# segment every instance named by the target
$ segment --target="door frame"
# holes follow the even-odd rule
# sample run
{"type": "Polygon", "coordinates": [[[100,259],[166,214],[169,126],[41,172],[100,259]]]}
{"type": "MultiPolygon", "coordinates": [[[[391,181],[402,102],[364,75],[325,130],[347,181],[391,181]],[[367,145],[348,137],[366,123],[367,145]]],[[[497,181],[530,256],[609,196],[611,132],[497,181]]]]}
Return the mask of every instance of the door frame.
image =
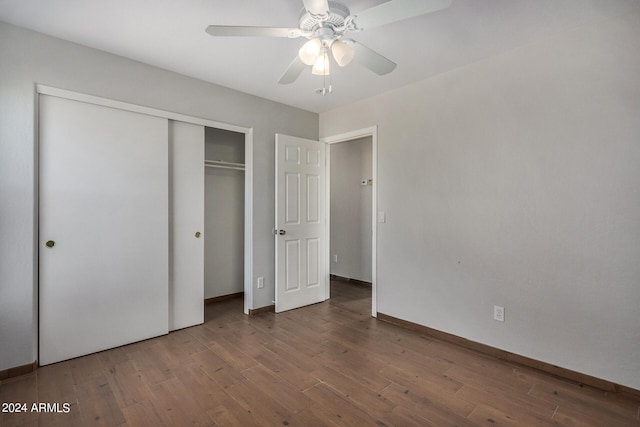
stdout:
{"type": "Polygon", "coordinates": [[[372,238],[371,242],[372,288],[372,302],[371,313],[372,317],[377,317],[377,185],[378,181],[377,166],[377,126],[365,128],[325,137],[319,140],[327,144],[326,161],[326,233],[325,237],[326,245],[325,253],[326,279],[326,300],[330,297],[330,222],[330,205],[331,201],[330,188],[330,171],[331,145],[338,143],[347,142],[366,137],[371,137],[372,141],[372,208],[371,222],[372,238]]]}
{"type": "MultiPolygon", "coordinates": [[[[253,128],[236,125],[167,111],[91,95],[40,84],[36,84],[35,116],[36,120],[36,173],[39,172],[38,146],[39,146],[37,118],[39,114],[39,95],[47,95],[143,114],[209,127],[241,133],[245,135],[244,213],[244,313],[248,314],[250,309],[253,305],[253,291],[252,287],[253,267],[253,128]]],[[[35,232],[37,246],[39,232],[39,201],[36,205],[35,232]]],[[[37,262],[34,268],[39,287],[39,267],[37,262]]],[[[39,179],[36,175],[36,200],[39,200],[37,184],[39,179]]],[[[39,313],[37,309],[36,314],[39,318],[39,313]]]]}

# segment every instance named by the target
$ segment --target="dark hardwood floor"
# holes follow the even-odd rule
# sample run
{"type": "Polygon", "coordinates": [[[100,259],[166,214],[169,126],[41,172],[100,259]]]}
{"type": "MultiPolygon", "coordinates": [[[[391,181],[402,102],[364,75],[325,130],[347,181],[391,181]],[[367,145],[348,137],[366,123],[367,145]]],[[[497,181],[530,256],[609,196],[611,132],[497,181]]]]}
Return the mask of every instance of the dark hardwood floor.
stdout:
{"type": "Polygon", "coordinates": [[[639,426],[639,402],[626,397],[576,385],[533,370],[489,357],[370,318],[370,288],[334,280],[331,301],[280,314],[266,313],[247,318],[242,312],[242,300],[238,298],[207,305],[205,324],[146,341],[40,368],[36,372],[0,382],[0,402],[26,403],[29,411],[33,402],[71,404],[69,413],[0,413],[0,426],[180,426],[184,425],[211,426],[320,426],[329,425],[362,426],[547,426],[639,426]]]}

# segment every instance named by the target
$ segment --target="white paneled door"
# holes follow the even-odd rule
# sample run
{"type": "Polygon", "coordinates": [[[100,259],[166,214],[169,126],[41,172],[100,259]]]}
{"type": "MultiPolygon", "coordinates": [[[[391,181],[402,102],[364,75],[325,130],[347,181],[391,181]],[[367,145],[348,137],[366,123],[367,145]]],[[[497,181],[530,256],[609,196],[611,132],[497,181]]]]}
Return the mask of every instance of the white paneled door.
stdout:
{"type": "Polygon", "coordinates": [[[169,298],[169,329],[175,330],[203,323],[204,319],[204,188],[204,126],[170,120],[169,125],[170,213],[170,261],[169,298]]]}
{"type": "Polygon", "coordinates": [[[168,297],[168,121],[161,118],[41,94],[39,109],[39,365],[45,365],[167,333],[169,320],[168,297]]]}
{"type": "Polygon", "coordinates": [[[325,143],[284,135],[276,134],[276,269],[275,310],[280,312],[323,301],[326,297],[327,275],[325,264],[326,227],[325,220],[325,143]]]}

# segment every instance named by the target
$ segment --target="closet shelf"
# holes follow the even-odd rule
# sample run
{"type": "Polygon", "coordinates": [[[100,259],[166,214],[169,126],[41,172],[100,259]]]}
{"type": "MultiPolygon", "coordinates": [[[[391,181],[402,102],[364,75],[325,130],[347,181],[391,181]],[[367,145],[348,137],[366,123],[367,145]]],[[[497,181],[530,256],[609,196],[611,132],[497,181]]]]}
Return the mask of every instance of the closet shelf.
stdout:
{"type": "Polygon", "coordinates": [[[217,160],[205,160],[205,167],[216,168],[227,169],[231,169],[245,171],[245,165],[241,163],[236,163],[228,162],[217,160]]]}

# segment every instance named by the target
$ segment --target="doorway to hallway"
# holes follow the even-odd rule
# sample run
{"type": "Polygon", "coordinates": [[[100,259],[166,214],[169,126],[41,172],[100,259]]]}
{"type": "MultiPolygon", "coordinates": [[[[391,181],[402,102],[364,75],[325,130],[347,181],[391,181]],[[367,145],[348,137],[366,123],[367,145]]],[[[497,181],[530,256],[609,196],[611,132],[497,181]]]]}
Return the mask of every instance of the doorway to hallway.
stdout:
{"type": "Polygon", "coordinates": [[[330,184],[330,252],[329,269],[331,277],[331,292],[339,282],[350,283],[369,290],[370,298],[373,277],[372,248],[373,175],[372,136],[368,135],[363,137],[330,144],[330,184]]]}

